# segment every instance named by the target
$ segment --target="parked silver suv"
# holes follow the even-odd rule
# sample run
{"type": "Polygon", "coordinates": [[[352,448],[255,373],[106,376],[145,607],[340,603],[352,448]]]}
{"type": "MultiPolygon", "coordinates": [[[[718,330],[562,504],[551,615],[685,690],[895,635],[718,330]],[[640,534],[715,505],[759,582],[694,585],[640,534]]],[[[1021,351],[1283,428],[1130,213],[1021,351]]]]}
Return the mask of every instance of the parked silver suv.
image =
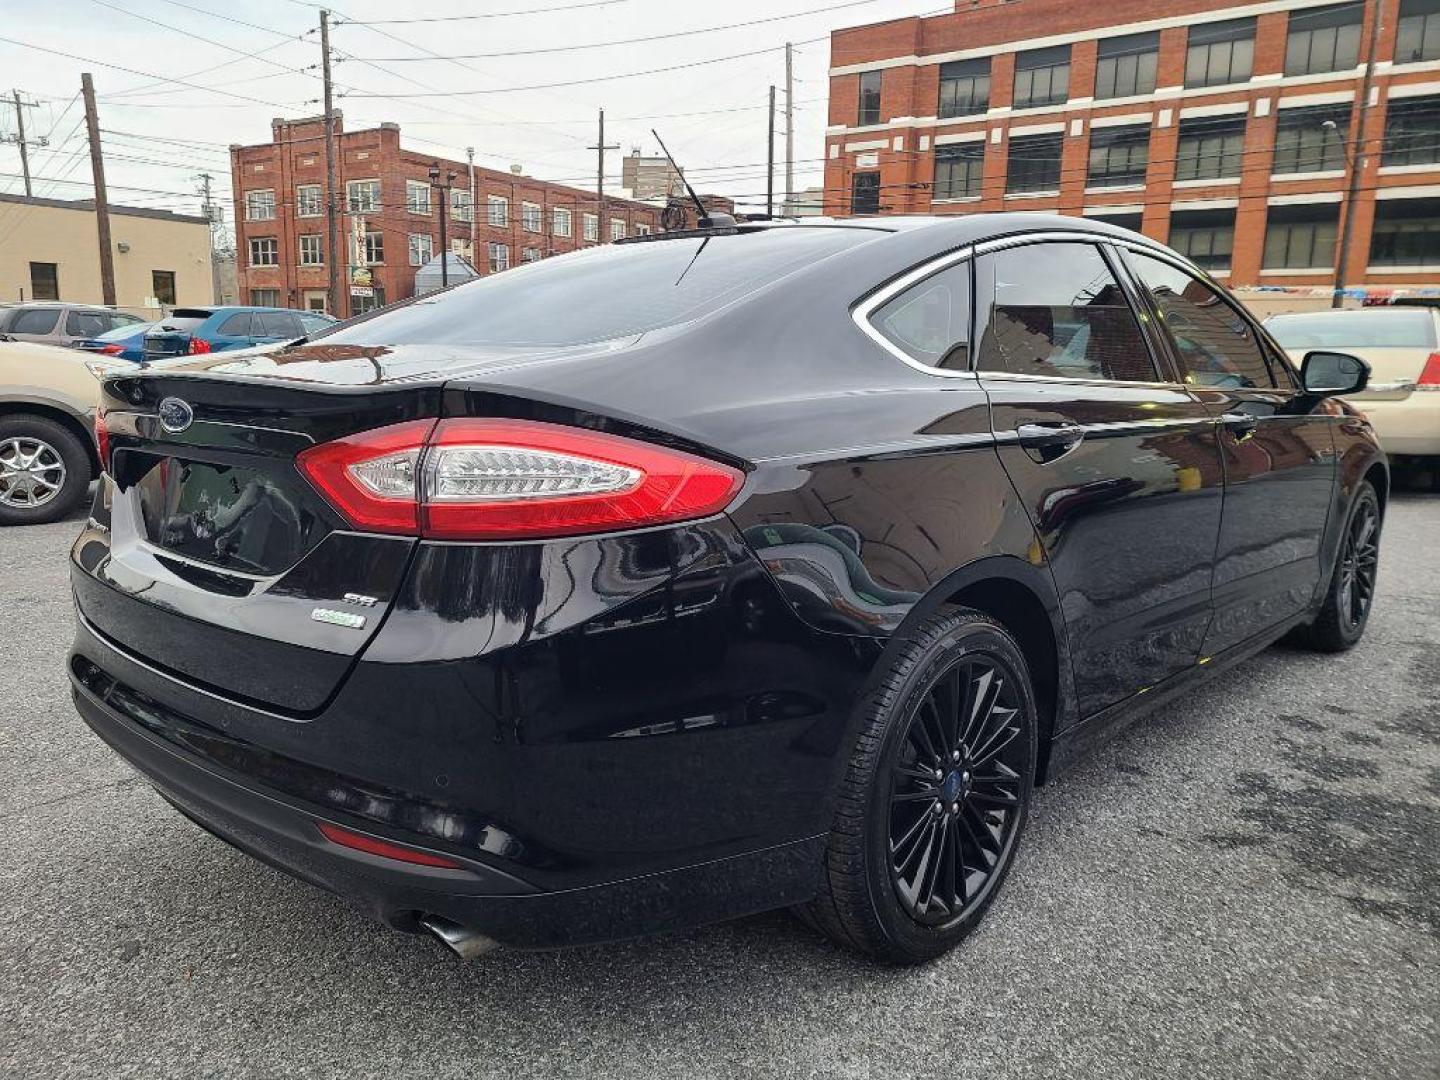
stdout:
{"type": "Polygon", "coordinates": [[[0,308],[0,339],[68,346],[77,341],[96,337],[113,329],[144,322],[140,317],[102,307],[58,302],[32,302],[0,308]]]}

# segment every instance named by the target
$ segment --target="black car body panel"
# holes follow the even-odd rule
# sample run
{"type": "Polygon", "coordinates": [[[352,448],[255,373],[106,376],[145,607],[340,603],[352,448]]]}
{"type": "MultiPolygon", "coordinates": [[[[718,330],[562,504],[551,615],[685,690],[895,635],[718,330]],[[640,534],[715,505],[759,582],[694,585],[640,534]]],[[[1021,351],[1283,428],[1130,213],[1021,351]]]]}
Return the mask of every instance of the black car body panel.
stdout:
{"type": "MultiPolygon", "coordinates": [[[[80,625],[69,666],[81,715],[190,817],[256,855],[359,902],[404,929],[432,913],[520,946],[604,940],[799,902],[814,896],[837,790],[857,725],[854,704],[917,624],[947,605],[978,607],[1011,626],[1029,662],[1042,715],[1042,758],[1058,768],[1099,737],[1200,676],[1259,649],[1312,613],[1335,557],[1339,522],[1363,477],[1387,488],[1384,459],[1362,416],[1332,399],[1309,400],[1292,385],[1259,389],[1195,384],[1157,317],[1145,323],[1142,352],[1155,378],[1131,383],[932,369],[903,357],[866,329],[866,302],[903,286],[930,261],[974,265],[974,344],[988,348],[997,251],[1057,240],[1102,245],[1116,304],[1157,315],[1125,244],[1177,258],[1121,229],[1029,214],[794,227],[855,230],[863,236],[683,320],[592,343],[367,343],[362,319],[305,345],[107,379],[103,393],[114,461],[71,560],[80,625]],[[744,472],[744,487],[725,513],[675,525],[561,538],[464,544],[353,530],[294,465],[303,448],[391,424],[456,417],[506,417],[606,432],[723,462],[744,472]],[[460,869],[408,867],[323,842],[320,820],[445,856],[460,869]],[[161,427],[159,401],[172,395],[189,404],[194,422],[179,432],[161,427]],[[1062,448],[1034,445],[1034,431],[1076,428],[1082,440],[1062,448]],[[329,624],[315,610],[352,615],[329,624]]],[[[467,286],[414,303],[407,318],[463,316],[467,286]]],[[[687,239],[669,243],[703,266],[705,248],[687,239]]],[[[707,238],[717,246],[755,242],[745,234],[707,238]]]]}

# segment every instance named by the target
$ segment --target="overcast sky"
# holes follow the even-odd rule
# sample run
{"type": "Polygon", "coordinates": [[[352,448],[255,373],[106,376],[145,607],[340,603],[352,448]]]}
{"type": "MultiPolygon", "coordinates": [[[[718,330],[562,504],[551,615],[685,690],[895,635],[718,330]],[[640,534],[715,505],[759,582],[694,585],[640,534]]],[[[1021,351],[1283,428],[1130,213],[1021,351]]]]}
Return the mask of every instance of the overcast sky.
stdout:
{"type": "MultiPolygon", "coordinates": [[[[465,146],[476,147],[477,163],[504,169],[516,164],[539,178],[594,186],[596,109],[607,109],[607,142],[657,151],[648,129],[655,125],[699,189],[762,203],[765,186],[765,105],[770,83],[784,89],[783,43],[795,42],[796,188],[820,184],[829,35],[832,29],[945,8],[935,0],[782,0],[733,0],[724,6],[676,3],[671,0],[414,0],[341,0],[331,41],[339,61],[334,74],[347,129],[399,122],[405,146],[463,159],[465,146]],[[580,80],[721,59],[676,70],[594,82],[580,80]],[[640,43],[602,44],[693,30],[710,31],[640,43]],[[402,18],[447,20],[378,25],[363,22],[402,18]],[[479,55],[596,46],[527,55],[479,55]]],[[[195,173],[212,172],[219,197],[229,203],[227,144],[268,142],[270,118],[319,112],[318,4],[292,0],[0,0],[0,38],[0,58],[4,92],[15,86],[39,107],[26,110],[27,137],[48,136],[49,146],[30,154],[37,195],[83,199],[91,193],[82,106],[76,95],[85,69],[95,77],[111,201],[196,211],[195,173]]],[[[0,145],[0,191],[21,192],[19,154],[15,145],[0,145]]],[[[14,134],[14,111],[0,99],[0,133],[14,134]]],[[[618,178],[619,154],[607,172],[618,178]]],[[[777,133],[777,163],[784,153],[777,133]]]]}

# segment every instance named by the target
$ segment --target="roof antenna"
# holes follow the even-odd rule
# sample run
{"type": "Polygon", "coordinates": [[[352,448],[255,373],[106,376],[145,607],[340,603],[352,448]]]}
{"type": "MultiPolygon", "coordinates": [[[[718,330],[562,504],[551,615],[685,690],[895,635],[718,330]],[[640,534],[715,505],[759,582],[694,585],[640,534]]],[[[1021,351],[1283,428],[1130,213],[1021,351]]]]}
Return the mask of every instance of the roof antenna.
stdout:
{"type": "Polygon", "coordinates": [[[697,211],[697,227],[702,228],[734,228],[738,222],[730,215],[719,211],[708,211],[678,166],[656,130],[652,128],[652,132],[675,173],[680,179],[697,211]]]}

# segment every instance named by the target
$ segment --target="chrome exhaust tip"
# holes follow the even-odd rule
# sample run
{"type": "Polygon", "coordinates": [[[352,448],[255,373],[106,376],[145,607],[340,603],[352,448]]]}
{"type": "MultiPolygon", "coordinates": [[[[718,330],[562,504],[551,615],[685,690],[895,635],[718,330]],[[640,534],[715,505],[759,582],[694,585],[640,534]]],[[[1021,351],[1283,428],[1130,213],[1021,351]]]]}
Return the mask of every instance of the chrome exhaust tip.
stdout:
{"type": "Polygon", "coordinates": [[[499,943],[477,932],[464,927],[448,919],[433,915],[424,915],[419,918],[419,923],[457,956],[463,960],[472,960],[489,953],[500,947],[499,943]]]}

